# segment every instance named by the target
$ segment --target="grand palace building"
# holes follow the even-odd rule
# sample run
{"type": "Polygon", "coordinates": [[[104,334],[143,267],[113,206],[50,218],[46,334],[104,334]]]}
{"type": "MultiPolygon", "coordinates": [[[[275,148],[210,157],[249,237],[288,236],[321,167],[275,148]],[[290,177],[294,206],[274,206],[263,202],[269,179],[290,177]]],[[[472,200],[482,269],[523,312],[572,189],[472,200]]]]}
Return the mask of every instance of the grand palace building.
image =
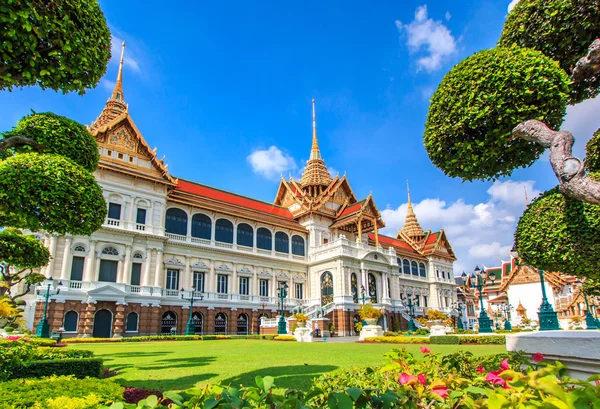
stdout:
{"type": "MultiPolygon", "coordinates": [[[[197,333],[238,334],[257,333],[262,317],[277,317],[279,287],[288,286],[284,304],[286,314],[301,309],[311,317],[321,315],[329,318],[338,334],[353,334],[359,306],[365,300],[384,310],[382,325],[390,329],[394,326],[406,328],[408,296],[417,306],[417,314],[428,308],[448,311],[457,298],[453,271],[454,254],[443,230],[435,233],[421,229],[409,199],[406,223],[394,238],[378,233],[384,224],[372,195],[359,201],[345,176],[330,176],[319,149],[313,103],[312,145],[309,159],[300,179],[281,180],[272,204],[172,176],[166,164],[147,143],[130,115],[123,93],[122,60],[114,91],[99,116],[88,128],[98,143],[100,161],[95,176],[103,191],[108,214],[101,229],[89,236],[44,234],[43,239],[52,254],[51,262],[40,272],[53,279],[51,300],[47,311],[51,332],[64,327],[65,336],[111,337],[175,332],[182,334],[191,315],[197,333]],[[194,296],[191,311],[189,299],[194,296]]],[[[44,311],[43,293],[47,288],[45,283],[27,297],[28,324],[34,327],[40,320],[44,311]]]]}

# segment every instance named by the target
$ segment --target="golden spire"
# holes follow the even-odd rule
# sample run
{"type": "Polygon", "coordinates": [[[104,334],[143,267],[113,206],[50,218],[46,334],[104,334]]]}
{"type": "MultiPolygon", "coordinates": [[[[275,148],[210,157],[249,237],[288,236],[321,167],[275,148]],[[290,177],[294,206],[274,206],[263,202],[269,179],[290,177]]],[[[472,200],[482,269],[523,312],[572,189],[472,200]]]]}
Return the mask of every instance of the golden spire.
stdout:
{"type": "Polygon", "coordinates": [[[410,196],[410,192],[409,185],[407,180],[408,205],[407,214],[405,220],[404,226],[402,227],[401,232],[408,237],[416,241],[420,241],[424,237],[424,233],[418,221],[414,212],[410,196]]]}
{"type": "Polygon", "coordinates": [[[312,122],[313,132],[311,152],[302,176],[300,182],[303,186],[316,185],[327,186],[332,180],[328,170],[321,156],[316,135],[316,125],[315,102],[314,97],[312,100],[312,122]]]}
{"type": "Polygon", "coordinates": [[[122,101],[124,100],[122,82],[122,75],[124,58],[125,42],[123,41],[118,73],[116,82],[114,90],[111,97],[113,99],[122,101]]]}

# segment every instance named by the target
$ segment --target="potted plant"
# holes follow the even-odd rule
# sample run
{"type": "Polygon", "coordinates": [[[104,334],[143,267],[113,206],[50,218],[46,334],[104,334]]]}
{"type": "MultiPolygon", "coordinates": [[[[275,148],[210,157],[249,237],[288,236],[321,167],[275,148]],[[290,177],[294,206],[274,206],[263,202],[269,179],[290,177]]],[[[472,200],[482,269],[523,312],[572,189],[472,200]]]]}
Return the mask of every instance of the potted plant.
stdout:
{"type": "Polygon", "coordinates": [[[376,325],[378,320],[382,314],[380,310],[374,307],[371,303],[367,303],[362,305],[358,312],[361,319],[365,321],[367,325],[376,325]]]}
{"type": "Polygon", "coordinates": [[[299,328],[302,328],[306,327],[306,324],[309,319],[309,317],[305,314],[301,312],[293,315],[293,317],[296,321],[297,324],[299,328]]]}

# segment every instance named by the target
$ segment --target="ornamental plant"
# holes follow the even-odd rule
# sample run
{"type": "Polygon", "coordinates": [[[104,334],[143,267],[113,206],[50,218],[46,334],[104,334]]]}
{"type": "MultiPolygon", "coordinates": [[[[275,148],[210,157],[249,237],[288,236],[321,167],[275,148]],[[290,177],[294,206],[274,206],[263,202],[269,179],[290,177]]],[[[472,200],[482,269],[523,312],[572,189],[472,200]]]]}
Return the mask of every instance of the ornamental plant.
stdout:
{"type": "Polygon", "coordinates": [[[295,320],[300,323],[306,323],[309,319],[309,317],[305,314],[301,312],[299,313],[295,313],[293,316],[294,320],[295,320]]]}
{"type": "Polygon", "coordinates": [[[547,148],[550,152],[550,164],[558,180],[558,186],[530,205],[519,222],[515,237],[515,248],[524,262],[539,268],[566,272],[583,277],[598,275],[590,266],[597,265],[597,255],[600,251],[598,224],[598,207],[600,203],[600,177],[592,172],[598,171],[600,138],[597,132],[587,146],[587,162],[572,156],[573,134],[564,130],[558,131],[562,123],[567,104],[575,104],[598,95],[600,91],[600,10],[597,0],[520,0],[509,14],[496,48],[478,52],[459,63],[445,76],[431,100],[424,137],[425,146],[432,162],[449,176],[470,180],[477,179],[488,180],[510,175],[513,170],[533,164],[547,148]]]}
{"type": "Polygon", "coordinates": [[[358,311],[359,317],[360,315],[361,320],[370,319],[379,319],[382,315],[381,311],[373,306],[371,303],[366,303],[362,305],[358,311]]]}

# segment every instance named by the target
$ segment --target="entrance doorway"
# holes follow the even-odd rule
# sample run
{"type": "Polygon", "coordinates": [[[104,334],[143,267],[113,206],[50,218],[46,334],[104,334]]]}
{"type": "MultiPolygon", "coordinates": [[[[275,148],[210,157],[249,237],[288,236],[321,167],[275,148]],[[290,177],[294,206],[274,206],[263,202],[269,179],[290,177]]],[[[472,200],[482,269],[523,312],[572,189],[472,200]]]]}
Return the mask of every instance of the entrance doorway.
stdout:
{"type": "Polygon", "coordinates": [[[113,316],[110,310],[102,309],[95,313],[93,329],[93,337],[98,338],[110,338],[112,334],[112,326],[113,316]]]}

